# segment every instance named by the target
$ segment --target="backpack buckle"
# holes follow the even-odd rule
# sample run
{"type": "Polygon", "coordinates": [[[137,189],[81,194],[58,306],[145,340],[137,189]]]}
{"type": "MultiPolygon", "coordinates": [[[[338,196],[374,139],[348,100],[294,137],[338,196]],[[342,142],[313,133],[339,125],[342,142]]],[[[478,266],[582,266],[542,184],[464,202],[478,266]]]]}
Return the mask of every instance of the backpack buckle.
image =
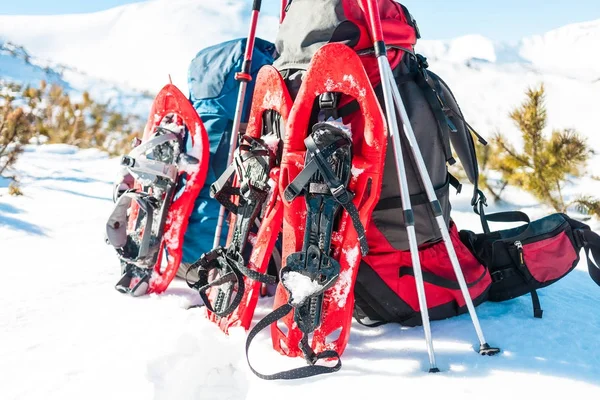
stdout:
{"type": "Polygon", "coordinates": [[[325,109],[329,110],[336,109],[338,106],[339,100],[339,96],[335,93],[331,92],[327,92],[322,94],[319,96],[319,107],[321,110],[325,110],[325,109]]]}
{"type": "Polygon", "coordinates": [[[499,270],[491,273],[492,282],[495,283],[502,281],[504,279],[504,275],[501,270],[499,270]]]}
{"type": "Polygon", "coordinates": [[[587,247],[589,244],[589,242],[585,240],[585,238],[584,233],[582,229],[576,229],[572,232],[574,232],[574,237],[576,244],[575,242],[576,245],[579,249],[587,247]]]}
{"type": "Polygon", "coordinates": [[[339,115],[338,114],[339,94],[332,92],[327,92],[319,95],[319,108],[323,114],[324,120],[328,120],[330,118],[338,119],[339,115]]]}

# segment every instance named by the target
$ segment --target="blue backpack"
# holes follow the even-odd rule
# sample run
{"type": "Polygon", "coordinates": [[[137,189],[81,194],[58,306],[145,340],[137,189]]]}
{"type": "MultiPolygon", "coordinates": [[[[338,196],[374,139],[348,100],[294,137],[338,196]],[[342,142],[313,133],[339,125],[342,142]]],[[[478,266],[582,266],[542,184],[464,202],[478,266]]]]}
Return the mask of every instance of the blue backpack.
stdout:
{"type": "MultiPolygon", "coordinates": [[[[240,83],[235,80],[235,74],[241,70],[247,39],[235,39],[206,48],[198,53],[191,63],[188,72],[188,84],[190,92],[190,100],[203,122],[208,133],[210,145],[210,156],[208,172],[205,185],[195,202],[194,209],[184,238],[183,263],[193,263],[212,248],[220,208],[220,204],[210,196],[210,187],[224,172],[227,167],[232,129],[240,83]]],[[[267,41],[257,38],[255,44],[251,73],[253,81],[248,84],[242,117],[242,123],[247,123],[249,116],[255,80],[259,70],[265,65],[271,65],[274,59],[275,45],[267,41]]],[[[221,240],[225,241],[228,232],[224,229],[221,240]]]]}

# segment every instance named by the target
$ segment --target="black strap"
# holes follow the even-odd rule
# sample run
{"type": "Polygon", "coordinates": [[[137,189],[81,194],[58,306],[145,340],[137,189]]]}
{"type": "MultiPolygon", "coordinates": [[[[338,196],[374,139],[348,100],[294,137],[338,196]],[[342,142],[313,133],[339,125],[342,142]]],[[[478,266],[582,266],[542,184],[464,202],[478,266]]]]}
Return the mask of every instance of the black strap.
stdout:
{"type": "Polygon", "coordinates": [[[445,105],[436,90],[430,85],[425,69],[420,66],[422,73],[416,75],[415,81],[422,91],[435,117],[438,127],[438,135],[443,147],[446,159],[450,165],[454,165],[456,161],[452,156],[450,145],[450,129],[456,132],[456,128],[444,112],[445,105]]]}
{"type": "Polygon", "coordinates": [[[311,135],[305,139],[306,150],[311,154],[312,158],[305,166],[299,174],[287,187],[284,194],[287,201],[291,201],[303,192],[312,177],[315,173],[320,172],[326,184],[330,189],[331,193],[334,197],[344,208],[348,213],[356,230],[361,249],[361,254],[366,255],[369,250],[366,237],[366,231],[362,224],[358,210],[352,201],[353,195],[351,194],[332,170],[328,158],[336,152],[339,148],[347,143],[347,139],[340,139],[327,146],[322,149],[316,144],[311,135]]]}
{"type": "Polygon", "coordinates": [[[252,342],[258,333],[275,323],[289,314],[293,311],[293,306],[286,304],[271,312],[252,329],[248,335],[246,343],[246,356],[249,367],[254,374],[260,378],[266,380],[287,380],[300,379],[328,373],[336,372],[340,370],[342,365],[340,357],[336,352],[331,350],[316,354],[312,350],[308,345],[308,340],[306,334],[303,338],[300,346],[304,353],[307,360],[311,365],[273,374],[262,374],[255,370],[252,366],[249,359],[249,349],[252,342]],[[331,367],[316,364],[316,362],[324,359],[337,359],[337,364],[331,367]]]}
{"type": "Polygon", "coordinates": [[[332,169],[330,164],[320,151],[312,136],[308,136],[305,141],[307,149],[311,154],[318,165],[318,169],[334,197],[344,208],[348,213],[351,218],[354,227],[356,231],[361,248],[361,252],[364,256],[369,252],[369,248],[367,242],[365,229],[361,222],[358,210],[352,201],[354,195],[349,192],[340,179],[332,169]]]}
{"type": "Polygon", "coordinates": [[[543,317],[543,311],[541,308],[539,297],[536,290],[532,290],[530,293],[532,301],[534,313],[534,317],[540,319],[543,317]]]}
{"type": "MultiPolygon", "coordinates": [[[[394,209],[402,209],[402,200],[401,196],[395,196],[382,199],[380,199],[376,206],[375,211],[380,211],[394,209]]],[[[426,192],[422,192],[410,196],[411,206],[417,206],[429,203],[429,200],[426,192]]],[[[436,197],[439,199],[445,195],[451,182],[450,176],[448,176],[447,181],[441,186],[435,189],[436,197]]]]}
{"type": "MultiPolygon", "coordinates": [[[[424,282],[426,282],[436,286],[452,290],[461,290],[460,286],[458,282],[443,278],[436,275],[432,273],[426,271],[422,271],[423,278],[424,282]]],[[[414,277],[414,267],[400,267],[399,272],[399,277],[408,276],[414,277]]],[[[488,274],[486,269],[484,268],[482,275],[473,282],[467,285],[468,288],[472,288],[484,279],[488,274]]]]}
{"type": "Polygon", "coordinates": [[[596,263],[600,261],[600,236],[594,232],[590,230],[579,230],[581,238],[583,239],[583,243],[588,264],[588,271],[593,281],[600,287],[600,269],[596,263]],[[590,257],[590,252],[593,257],[593,261],[590,257]]]}
{"type": "Polygon", "coordinates": [[[448,174],[448,178],[450,185],[454,187],[456,190],[458,195],[459,194],[460,194],[462,190],[462,186],[463,187],[459,180],[453,175],[449,173],[448,174]]]}
{"type": "Polygon", "coordinates": [[[212,196],[229,211],[237,215],[238,208],[236,204],[229,199],[233,195],[239,195],[239,188],[235,188],[228,184],[229,180],[236,171],[235,164],[233,163],[228,166],[224,173],[212,184],[210,188],[212,196]]]}
{"type": "Polygon", "coordinates": [[[517,222],[524,222],[528,224],[531,223],[530,219],[528,215],[522,212],[518,211],[509,211],[505,212],[501,212],[492,214],[485,215],[486,220],[490,222],[502,222],[506,223],[517,222]]]}
{"type": "Polygon", "coordinates": [[[243,257],[231,246],[228,251],[221,247],[205,254],[197,261],[189,267],[186,276],[186,282],[190,288],[198,290],[200,296],[207,309],[220,317],[224,317],[230,314],[238,307],[242,300],[245,290],[245,284],[244,277],[266,284],[275,284],[277,281],[277,277],[266,274],[262,274],[256,271],[250,269],[245,265],[243,257]],[[220,299],[219,296],[225,296],[229,294],[222,292],[221,286],[228,283],[237,284],[236,293],[233,299],[227,306],[225,310],[221,310],[221,301],[230,301],[227,299],[220,299]],[[211,304],[207,292],[212,288],[219,289],[215,305],[211,304]],[[198,279],[195,283],[189,280],[189,272],[197,268],[198,279]],[[221,273],[219,278],[209,282],[210,273],[216,269],[221,273]]]}
{"type": "MultiPolygon", "coordinates": [[[[317,162],[314,158],[305,165],[303,169],[287,187],[284,194],[286,201],[290,202],[300,195],[304,191],[313,175],[319,171],[319,167],[317,162]]],[[[339,148],[348,142],[344,139],[340,139],[319,150],[322,157],[326,159],[335,153],[339,148]]]]}
{"type": "Polygon", "coordinates": [[[488,222],[502,222],[506,223],[519,222],[526,222],[528,230],[531,223],[531,221],[528,215],[519,211],[514,211],[502,212],[491,214],[486,214],[484,208],[487,204],[487,199],[481,190],[477,190],[477,193],[472,203],[474,208],[475,213],[479,215],[482,227],[485,234],[490,234],[491,232],[488,222]]]}

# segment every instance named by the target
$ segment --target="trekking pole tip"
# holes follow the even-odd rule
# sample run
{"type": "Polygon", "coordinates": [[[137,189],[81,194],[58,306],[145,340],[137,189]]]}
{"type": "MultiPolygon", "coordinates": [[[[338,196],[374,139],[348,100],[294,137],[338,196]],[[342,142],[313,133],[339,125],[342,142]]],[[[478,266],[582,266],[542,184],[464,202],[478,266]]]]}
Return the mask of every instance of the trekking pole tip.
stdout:
{"type": "Polygon", "coordinates": [[[430,368],[429,373],[431,374],[435,373],[439,373],[441,372],[439,368],[435,367],[434,368],[430,368]]]}
{"type": "Polygon", "coordinates": [[[480,344],[479,354],[485,356],[493,356],[501,352],[499,348],[490,347],[489,344],[485,343],[481,345],[480,344]]]}

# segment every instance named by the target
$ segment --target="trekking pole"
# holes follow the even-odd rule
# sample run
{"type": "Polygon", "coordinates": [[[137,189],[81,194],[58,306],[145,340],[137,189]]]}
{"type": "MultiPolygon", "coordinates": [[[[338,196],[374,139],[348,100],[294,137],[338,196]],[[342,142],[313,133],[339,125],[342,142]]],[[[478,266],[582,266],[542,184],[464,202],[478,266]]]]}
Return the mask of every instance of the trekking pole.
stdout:
{"type": "MultiPolygon", "coordinates": [[[[257,26],[262,0],[254,0],[252,10],[251,22],[247,39],[244,59],[240,73],[236,73],[235,78],[240,84],[230,143],[229,155],[227,165],[231,165],[234,160],[234,156],[239,140],[239,134],[246,93],[248,83],[252,80],[251,70],[257,26]]],[[[221,205],[214,239],[213,248],[215,249],[219,247],[225,216],[225,207],[221,205]]]]}
{"type": "Polygon", "coordinates": [[[286,11],[288,6],[291,1],[292,0],[283,0],[281,1],[280,20],[280,24],[283,23],[284,20],[286,15],[286,11]]]}
{"type": "Polygon", "coordinates": [[[377,58],[383,91],[386,114],[394,151],[396,167],[398,173],[402,204],[408,237],[411,256],[415,277],[420,310],[422,319],[430,365],[430,373],[439,372],[436,363],[431,332],[429,316],[425,293],[423,276],[419,257],[415,226],[415,219],[411,204],[400,139],[399,127],[394,107],[392,91],[391,70],[384,41],[380,18],[376,0],[362,0],[367,3],[366,11],[369,18],[374,42],[375,54],[377,58]]]}
{"type": "MultiPolygon", "coordinates": [[[[382,80],[386,81],[383,87],[391,88],[391,94],[393,101],[403,123],[404,132],[410,148],[416,162],[420,177],[426,191],[432,210],[434,214],[454,271],[480,343],[479,353],[483,355],[494,355],[499,353],[500,349],[490,347],[486,341],[470,294],[455,251],[450,236],[449,231],[444,218],[442,209],[427,170],[424,160],[417,143],[416,138],[398,88],[395,84],[390,64],[385,55],[385,48],[382,40],[379,49],[376,44],[376,52],[379,51],[380,69],[383,65],[382,80]]],[[[378,0],[368,0],[371,8],[370,15],[373,24],[374,14],[373,4],[378,0]]],[[[415,267],[415,277],[418,271],[415,267]]],[[[388,97],[385,97],[387,106],[388,97]]],[[[403,200],[405,195],[402,194],[403,200]]],[[[401,173],[405,174],[405,170],[401,173]]]]}

